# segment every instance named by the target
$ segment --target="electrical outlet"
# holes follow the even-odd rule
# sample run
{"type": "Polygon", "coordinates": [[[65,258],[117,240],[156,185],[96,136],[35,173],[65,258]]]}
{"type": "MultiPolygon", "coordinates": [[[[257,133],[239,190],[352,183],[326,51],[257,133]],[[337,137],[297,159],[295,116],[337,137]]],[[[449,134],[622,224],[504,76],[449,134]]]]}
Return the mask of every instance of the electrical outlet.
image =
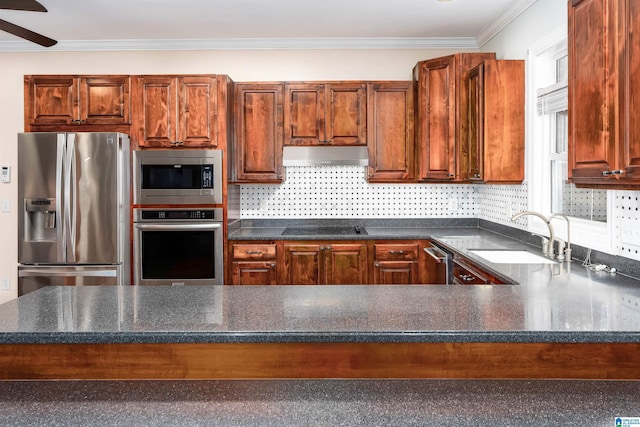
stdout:
{"type": "Polygon", "coordinates": [[[450,197],[448,200],[448,210],[454,212],[458,210],[458,199],[454,197],[450,197]]]}
{"type": "Polygon", "coordinates": [[[260,200],[260,210],[263,211],[267,211],[269,208],[268,201],[267,199],[264,199],[260,200]]]}
{"type": "Polygon", "coordinates": [[[7,213],[10,212],[10,200],[6,199],[3,199],[2,202],[2,211],[3,213],[7,213]]]}
{"type": "Polygon", "coordinates": [[[10,279],[7,277],[3,277],[1,280],[1,288],[3,291],[7,291],[10,290],[10,279]]]}

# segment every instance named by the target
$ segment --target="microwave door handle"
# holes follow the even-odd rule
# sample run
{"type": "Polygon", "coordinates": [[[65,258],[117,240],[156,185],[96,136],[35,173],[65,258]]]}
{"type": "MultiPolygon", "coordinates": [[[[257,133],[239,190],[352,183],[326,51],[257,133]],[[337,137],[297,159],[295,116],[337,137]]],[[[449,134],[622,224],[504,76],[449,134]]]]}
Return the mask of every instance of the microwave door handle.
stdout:
{"type": "Polygon", "coordinates": [[[66,233],[66,244],[67,248],[66,253],[67,258],[66,263],[72,263],[76,262],[76,223],[77,199],[76,192],[77,194],[75,151],[75,134],[69,133],[67,137],[66,174],[66,178],[65,189],[68,195],[66,198],[67,202],[67,207],[66,214],[68,227],[66,233]]]}
{"type": "Polygon", "coordinates": [[[138,230],[155,231],[175,231],[198,230],[213,230],[222,229],[222,223],[202,224],[139,224],[139,223],[134,225],[138,230]]]}
{"type": "Polygon", "coordinates": [[[64,191],[64,160],[66,156],[66,147],[65,142],[66,134],[60,132],[57,136],[56,149],[56,195],[55,193],[56,201],[55,223],[56,229],[56,242],[57,260],[64,262],[66,259],[66,246],[64,243],[64,236],[66,213],[66,191],[64,191]]]}

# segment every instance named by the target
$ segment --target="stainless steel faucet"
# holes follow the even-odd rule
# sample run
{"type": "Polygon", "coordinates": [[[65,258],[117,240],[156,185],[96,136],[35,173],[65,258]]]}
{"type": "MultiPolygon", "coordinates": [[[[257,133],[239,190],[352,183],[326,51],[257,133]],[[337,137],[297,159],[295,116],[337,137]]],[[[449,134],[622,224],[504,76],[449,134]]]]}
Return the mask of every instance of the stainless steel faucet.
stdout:
{"type": "Polygon", "coordinates": [[[542,250],[545,255],[551,258],[554,258],[554,239],[555,241],[554,230],[549,220],[543,215],[537,212],[533,211],[523,211],[512,216],[511,220],[514,221],[522,216],[529,215],[537,216],[544,221],[548,228],[549,234],[549,238],[542,236],[542,250]]]}
{"type": "Polygon", "coordinates": [[[562,247],[564,246],[560,240],[558,240],[558,259],[571,262],[571,254],[570,231],[570,224],[569,219],[566,215],[557,213],[553,214],[549,217],[549,222],[554,218],[558,217],[562,218],[566,221],[567,225],[567,235],[566,248],[562,247]]]}

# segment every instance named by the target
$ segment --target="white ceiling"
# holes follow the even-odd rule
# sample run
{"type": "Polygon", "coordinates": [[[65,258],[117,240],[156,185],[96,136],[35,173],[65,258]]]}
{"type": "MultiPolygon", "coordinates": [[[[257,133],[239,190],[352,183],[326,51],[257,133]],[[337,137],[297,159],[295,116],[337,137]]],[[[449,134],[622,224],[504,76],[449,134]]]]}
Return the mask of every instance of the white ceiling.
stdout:
{"type": "MultiPolygon", "coordinates": [[[[435,0],[147,0],[38,0],[48,9],[48,13],[0,10],[0,18],[60,41],[52,50],[167,49],[224,48],[331,47],[374,48],[479,47],[504,26],[530,6],[536,0],[452,0],[446,2],[435,0]]],[[[46,49],[0,31],[0,51],[42,50],[46,49]]]]}

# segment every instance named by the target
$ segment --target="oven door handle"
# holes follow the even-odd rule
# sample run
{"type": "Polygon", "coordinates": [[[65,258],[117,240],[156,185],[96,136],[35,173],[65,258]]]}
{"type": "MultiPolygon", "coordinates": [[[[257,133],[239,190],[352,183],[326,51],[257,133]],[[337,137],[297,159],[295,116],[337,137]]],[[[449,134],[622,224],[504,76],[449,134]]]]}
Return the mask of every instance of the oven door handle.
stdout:
{"type": "Polygon", "coordinates": [[[176,231],[199,230],[214,230],[222,228],[222,223],[202,224],[187,224],[183,223],[181,224],[134,224],[135,228],[140,230],[163,231],[176,231]]]}

